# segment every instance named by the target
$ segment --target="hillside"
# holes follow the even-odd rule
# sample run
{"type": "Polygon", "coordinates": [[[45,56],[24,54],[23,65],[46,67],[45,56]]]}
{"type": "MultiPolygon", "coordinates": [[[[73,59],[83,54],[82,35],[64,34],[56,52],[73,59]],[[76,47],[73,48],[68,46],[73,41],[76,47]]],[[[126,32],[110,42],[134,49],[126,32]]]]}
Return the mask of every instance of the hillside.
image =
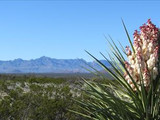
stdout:
{"type": "MultiPolygon", "coordinates": [[[[36,58],[38,59],[24,60],[19,58],[19,59],[12,60],[8,61],[0,61],[0,73],[84,73],[89,72],[84,69],[85,68],[89,68],[88,65],[89,65],[99,70],[103,70],[102,69],[96,62],[88,62],[83,59],[56,59],[48,57],[42,56],[44,57],[36,58]]],[[[109,63],[103,60],[102,61],[105,65],[109,66],[109,63]]]]}

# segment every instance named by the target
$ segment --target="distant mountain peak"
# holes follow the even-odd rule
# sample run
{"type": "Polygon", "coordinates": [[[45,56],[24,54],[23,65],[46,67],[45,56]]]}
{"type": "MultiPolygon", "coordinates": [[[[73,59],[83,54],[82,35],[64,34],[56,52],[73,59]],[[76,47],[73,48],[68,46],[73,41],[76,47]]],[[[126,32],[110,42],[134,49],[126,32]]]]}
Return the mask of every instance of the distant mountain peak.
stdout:
{"type": "MultiPolygon", "coordinates": [[[[80,58],[74,59],[57,59],[44,56],[41,57],[36,59],[26,60],[24,60],[20,58],[10,61],[0,61],[0,73],[73,73],[77,72],[82,73],[88,72],[84,69],[85,68],[88,68],[87,64],[88,64],[93,67],[99,70],[103,70],[102,69],[99,65],[94,62],[87,62],[83,59],[78,59],[80,58]],[[83,68],[82,68],[83,65],[84,68],[83,68]]],[[[103,61],[104,64],[109,65],[108,62],[105,62],[103,61]]]]}
{"type": "Polygon", "coordinates": [[[23,59],[19,58],[12,60],[12,62],[20,62],[25,61],[23,59]]]}
{"type": "Polygon", "coordinates": [[[47,58],[51,59],[52,58],[45,56],[43,56],[38,59],[49,59],[47,58]]]}
{"type": "Polygon", "coordinates": [[[13,61],[23,61],[23,59],[19,58],[18,58],[13,61]]]}

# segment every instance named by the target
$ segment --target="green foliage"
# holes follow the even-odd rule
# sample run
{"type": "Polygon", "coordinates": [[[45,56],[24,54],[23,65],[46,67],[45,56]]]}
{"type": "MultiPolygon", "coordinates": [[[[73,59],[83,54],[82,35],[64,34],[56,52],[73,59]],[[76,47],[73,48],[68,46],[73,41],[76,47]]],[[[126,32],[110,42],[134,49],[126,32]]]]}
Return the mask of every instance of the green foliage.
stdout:
{"type": "Polygon", "coordinates": [[[1,96],[0,103],[0,119],[3,120],[81,120],[81,119],[78,115],[74,115],[74,114],[68,111],[68,109],[75,109],[73,108],[79,109],[73,101],[73,97],[75,99],[79,99],[78,96],[72,95],[76,93],[70,91],[73,89],[69,86],[72,84],[74,85],[73,81],[71,84],[66,81],[65,78],[51,78],[39,77],[27,76],[29,77],[23,76],[1,75],[0,78],[0,94],[1,92],[0,98],[1,96]]]}
{"type": "Polygon", "coordinates": [[[63,78],[49,78],[45,77],[37,78],[34,77],[27,80],[29,81],[27,82],[32,83],[39,83],[43,84],[48,83],[61,84],[66,82],[67,81],[63,78]]]}

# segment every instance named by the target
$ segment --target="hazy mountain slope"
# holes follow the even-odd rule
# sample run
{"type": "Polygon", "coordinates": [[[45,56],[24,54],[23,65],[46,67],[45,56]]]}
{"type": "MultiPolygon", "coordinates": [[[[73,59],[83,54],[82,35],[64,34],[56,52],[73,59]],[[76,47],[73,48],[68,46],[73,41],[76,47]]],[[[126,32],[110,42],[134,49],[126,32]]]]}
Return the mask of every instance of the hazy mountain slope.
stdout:
{"type": "MultiPolygon", "coordinates": [[[[88,68],[87,64],[88,64],[99,70],[103,70],[102,69],[96,62],[86,62],[85,60],[81,59],[56,59],[43,56],[43,57],[37,59],[27,60],[17,59],[10,61],[0,61],[0,73],[73,73],[78,72],[82,73],[87,72],[83,67],[84,67],[88,68]]],[[[106,64],[105,65],[109,66],[109,64],[105,61],[101,61],[106,64]]]]}

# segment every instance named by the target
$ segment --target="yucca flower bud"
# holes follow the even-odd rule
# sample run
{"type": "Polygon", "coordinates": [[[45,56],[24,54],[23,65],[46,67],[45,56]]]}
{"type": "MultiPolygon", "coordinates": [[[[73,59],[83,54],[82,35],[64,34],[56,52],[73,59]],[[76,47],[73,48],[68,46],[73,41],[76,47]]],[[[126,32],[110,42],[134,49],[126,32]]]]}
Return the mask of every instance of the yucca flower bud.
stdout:
{"type": "MultiPolygon", "coordinates": [[[[159,31],[157,27],[153,24],[152,23],[150,19],[147,22],[147,24],[143,24],[140,28],[140,32],[136,30],[135,31],[133,35],[134,35],[134,40],[133,47],[135,51],[136,52],[132,52],[129,47],[129,46],[126,47],[126,51],[128,59],[128,63],[127,61],[124,63],[126,68],[130,75],[133,79],[137,83],[138,87],[140,87],[140,83],[141,77],[140,79],[140,74],[142,75],[143,83],[146,88],[147,89],[150,83],[151,79],[151,75],[153,75],[152,79],[153,78],[154,80],[158,74],[158,58],[159,46],[158,39],[159,31]]],[[[130,85],[133,89],[134,90],[136,90],[134,85],[131,81],[131,79],[129,76],[129,75],[125,74],[125,78],[130,85]]]]}

